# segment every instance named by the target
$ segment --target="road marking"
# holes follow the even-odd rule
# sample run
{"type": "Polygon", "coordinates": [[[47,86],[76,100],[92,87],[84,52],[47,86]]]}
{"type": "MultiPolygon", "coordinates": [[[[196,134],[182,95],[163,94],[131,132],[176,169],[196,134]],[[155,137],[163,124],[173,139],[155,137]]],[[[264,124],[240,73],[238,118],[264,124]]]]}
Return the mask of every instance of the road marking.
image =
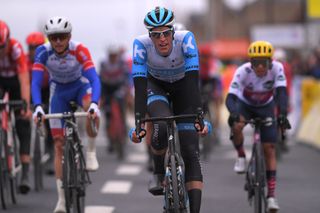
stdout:
{"type": "Polygon", "coordinates": [[[136,163],[145,163],[147,160],[147,155],[144,153],[133,153],[135,154],[130,154],[127,159],[129,162],[136,163]]]}
{"type": "Polygon", "coordinates": [[[137,165],[122,165],[117,168],[116,173],[118,175],[137,175],[142,172],[142,167],[137,165]]]}
{"type": "MultiPolygon", "coordinates": [[[[230,150],[226,152],[225,151],[224,158],[225,159],[235,159],[237,158],[237,154],[236,150],[230,150]]],[[[248,148],[245,148],[244,150],[246,154],[248,160],[248,155],[249,157],[251,156],[251,152],[252,150],[248,148]]]]}
{"type": "Polygon", "coordinates": [[[111,213],[113,212],[115,208],[111,206],[86,206],[85,209],[85,213],[111,213]]]}
{"type": "Polygon", "coordinates": [[[129,193],[130,190],[132,186],[132,182],[128,181],[107,181],[104,185],[101,190],[101,193],[106,194],[125,194],[129,193]]]}

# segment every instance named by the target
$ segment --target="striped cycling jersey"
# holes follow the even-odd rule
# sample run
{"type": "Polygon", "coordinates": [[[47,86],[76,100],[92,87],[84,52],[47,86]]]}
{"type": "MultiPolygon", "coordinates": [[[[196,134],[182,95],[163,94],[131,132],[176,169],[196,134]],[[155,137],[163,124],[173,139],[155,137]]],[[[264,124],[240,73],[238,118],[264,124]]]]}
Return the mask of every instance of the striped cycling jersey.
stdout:
{"type": "Polygon", "coordinates": [[[53,49],[50,43],[47,43],[38,47],[36,50],[35,59],[32,70],[32,87],[33,101],[35,105],[41,104],[41,100],[40,87],[42,80],[44,71],[47,70],[50,76],[50,80],[56,83],[61,84],[67,84],[72,83],[79,79],[83,76],[87,78],[90,82],[92,89],[92,101],[97,103],[99,99],[100,95],[100,85],[98,77],[88,49],[82,44],[74,41],[69,42],[68,52],[65,56],[61,57],[55,54],[53,49]]]}
{"type": "Polygon", "coordinates": [[[19,73],[28,71],[26,59],[22,46],[18,41],[12,38],[11,38],[8,43],[8,48],[6,53],[3,58],[2,56],[0,59],[0,77],[6,78],[10,78],[15,76],[19,73]]]}
{"type": "Polygon", "coordinates": [[[253,106],[261,106],[265,105],[269,103],[273,100],[274,93],[274,89],[278,87],[286,87],[286,78],[284,74],[283,66],[280,62],[272,61],[272,67],[268,71],[266,75],[262,77],[258,77],[255,73],[251,66],[250,62],[244,64],[237,69],[233,77],[233,79],[230,85],[229,92],[230,93],[235,95],[241,100],[247,104],[253,106]]]}
{"type": "Polygon", "coordinates": [[[156,79],[172,83],[181,79],[184,78],[186,72],[195,70],[199,70],[199,62],[198,51],[195,40],[194,36],[191,32],[187,31],[176,31],[174,35],[173,48],[169,56],[164,57],[158,54],[156,49],[148,34],[137,37],[133,44],[133,63],[132,70],[133,78],[138,77],[146,77],[148,73],[156,79]]]}

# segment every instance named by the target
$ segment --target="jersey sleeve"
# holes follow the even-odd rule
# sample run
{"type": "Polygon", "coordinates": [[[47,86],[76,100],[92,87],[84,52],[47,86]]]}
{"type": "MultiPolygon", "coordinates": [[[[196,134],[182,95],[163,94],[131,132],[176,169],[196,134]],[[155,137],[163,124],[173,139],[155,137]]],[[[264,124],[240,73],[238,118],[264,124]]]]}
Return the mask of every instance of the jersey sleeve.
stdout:
{"type": "Polygon", "coordinates": [[[285,74],[283,65],[281,63],[277,63],[278,66],[276,67],[275,72],[275,84],[274,86],[275,88],[280,87],[286,87],[287,85],[286,77],[285,74]]]}
{"type": "Polygon", "coordinates": [[[22,46],[18,41],[14,41],[12,48],[12,57],[14,61],[15,59],[17,66],[17,72],[18,74],[24,72],[28,72],[28,67],[27,62],[24,51],[23,50],[22,46]]]}
{"type": "Polygon", "coordinates": [[[185,72],[193,71],[195,70],[199,70],[199,58],[197,45],[193,33],[189,32],[188,32],[185,36],[182,43],[182,49],[184,57],[185,63],[185,72]]]}
{"type": "Polygon", "coordinates": [[[133,78],[140,77],[146,77],[147,75],[147,51],[145,47],[142,42],[137,39],[135,39],[133,43],[133,57],[132,72],[132,76],[133,78]]]}
{"type": "Polygon", "coordinates": [[[236,95],[238,98],[240,94],[243,86],[242,84],[243,80],[241,80],[245,77],[243,72],[242,71],[242,67],[239,67],[236,71],[234,75],[230,85],[229,88],[229,93],[232,94],[236,95]]]}
{"type": "Polygon", "coordinates": [[[94,68],[94,63],[93,63],[89,50],[83,45],[81,44],[77,46],[76,51],[76,57],[79,62],[83,67],[83,70],[86,71],[92,68],[94,68]]]}

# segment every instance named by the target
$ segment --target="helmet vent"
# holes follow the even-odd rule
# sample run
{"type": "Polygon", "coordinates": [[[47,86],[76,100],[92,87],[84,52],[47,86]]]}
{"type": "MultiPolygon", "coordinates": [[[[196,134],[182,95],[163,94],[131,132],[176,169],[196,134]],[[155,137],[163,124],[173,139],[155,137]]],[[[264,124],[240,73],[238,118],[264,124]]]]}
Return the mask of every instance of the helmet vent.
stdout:
{"type": "Polygon", "coordinates": [[[66,22],[64,28],[67,28],[68,24],[68,22],[66,22]]]}
{"type": "Polygon", "coordinates": [[[60,19],[62,18],[58,19],[58,23],[60,23],[62,19],[60,19]]]}

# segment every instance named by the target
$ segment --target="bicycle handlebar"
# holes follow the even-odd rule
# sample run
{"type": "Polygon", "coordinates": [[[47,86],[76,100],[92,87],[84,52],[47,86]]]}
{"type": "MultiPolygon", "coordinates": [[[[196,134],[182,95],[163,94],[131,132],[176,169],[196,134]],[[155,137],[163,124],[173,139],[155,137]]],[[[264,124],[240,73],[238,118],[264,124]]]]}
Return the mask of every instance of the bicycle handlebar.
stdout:
{"type": "Polygon", "coordinates": [[[70,113],[72,112],[68,112],[66,113],[59,113],[45,114],[44,117],[46,119],[66,119],[74,117],[86,117],[88,116],[88,112],[78,112],[70,113]]]}
{"type": "Polygon", "coordinates": [[[0,107],[6,106],[8,105],[13,108],[17,109],[22,108],[20,109],[25,109],[27,108],[27,104],[25,100],[11,100],[7,101],[7,100],[0,99],[0,107]]]}
{"type": "Polygon", "coordinates": [[[196,114],[187,114],[183,115],[170,116],[164,117],[157,117],[147,118],[141,119],[141,122],[146,122],[163,121],[172,121],[181,119],[190,118],[195,118],[195,119],[199,116],[196,114]]]}

